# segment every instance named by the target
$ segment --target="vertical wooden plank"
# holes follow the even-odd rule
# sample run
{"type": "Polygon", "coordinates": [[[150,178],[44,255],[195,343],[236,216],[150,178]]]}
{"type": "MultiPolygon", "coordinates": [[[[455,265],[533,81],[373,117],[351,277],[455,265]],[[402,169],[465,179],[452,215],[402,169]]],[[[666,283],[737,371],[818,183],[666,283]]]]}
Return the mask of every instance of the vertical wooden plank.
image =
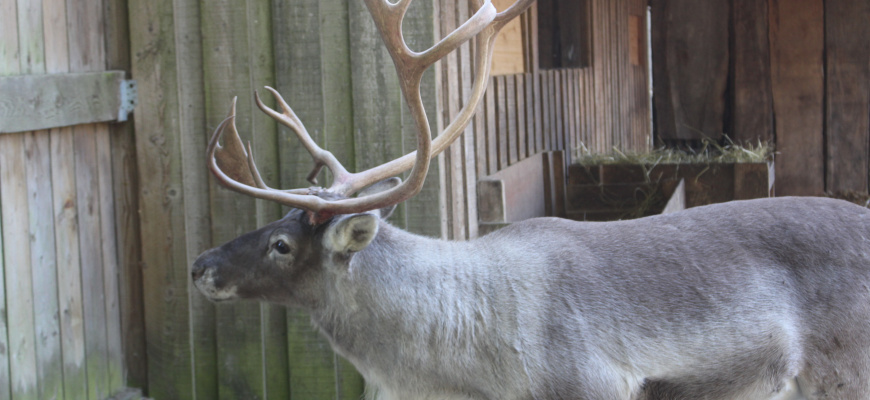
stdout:
{"type": "Polygon", "coordinates": [[[653,27],[653,32],[658,33],[659,39],[654,44],[655,48],[653,66],[659,66],[655,69],[656,101],[658,131],[662,138],[696,140],[704,138],[719,139],[724,129],[724,103],[729,67],[728,34],[728,18],[722,18],[729,13],[729,5],[727,1],[706,2],[702,3],[690,0],[667,0],[654,3],[657,25],[653,27]]]}
{"type": "Polygon", "coordinates": [[[116,237],[114,228],[115,216],[115,211],[112,186],[112,169],[110,132],[107,124],[96,125],[96,158],[99,213],[100,242],[102,255],[104,305],[106,314],[106,344],[108,368],[107,385],[107,393],[112,394],[124,388],[123,365],[123,352],[121,340],[120,302],[119,293],[118,270],[118,255],[116,237]]]}
{"type": "Polygon", "coordinates": [[[782,195],[821,195],[824,191],[823,89],[824,81],[823,62],[824,42],[824,5],[822,0],[796,0],[792,1],[770,0],[769,5],[772,84],[777,142],[777,168],[776,193],[782,195]]]}
{"type": "MultiPolygon", "coordinates": [[[[182,173],[178,187],[173,185],[173,199],[182,199],[184,231],[178,233],[184,236],[184,264],[175,266],[179,275],[188,268],[199,254],[212,246],[211,224],[210,217],[209,177],[206,169],[201,167],[207,163],[204,150],[211,132],[206,121],[204,91],[201,15],[199,1],[175,1],[171,8],[175,23],[172,34],[175,48],[175,59],[174,72],[182,85],[165,88],[177,101],[177,129],[182,133],[174,144],[181,157],[175,161],[180,165],[182,173]]],[[[218,399],[218,384],[216,314],[214,303],[209,301],[188,283],[184,294],[179,292],[179,297],[185,296],[185,302],[178,301],[189,310],[189,326],[178,334],[178,339],[187,341],[190,359],[180,360],[177,368],[189,367],[190,371],[190,393],[183,396],[199,399],[218,399]],[[190,338],[184,339],[183,334],[190,338]]],[[[214,98],[211,103],[218,107],[228,107],[229,99],[214,98]]],[[[190,273],[184,275],[184,282],[190,281],[190,273]]],[[[208,121],[215,125],[217,121],[208,121]]]]}
{"type": "MultiPolygon", "coordinates": [[[[105,280],[103,266],[104,261],[100,242],[92,240],[79,241],[82,272],[82,281],[85,334],[85,353],[88,384],[88,398],[101,399],[110,395],[112,390],[109,380],[109,372],[114,367],[110,364],[108,349],[108,318],[105,300],[105,280]]],[[[99,132],[96,124],[78,126],[73,129],[75,154],[79,237],[98,238],[101,234],[101,224],[99,186],[99,172],[97,162],[96,137],[99,132]]],[[[67,18],[70,35],[70,72],[101,71],[105,66],[104,22],[102,4],[78,0],[68,0],[67,18]]]]}
{"type": "Polygon", "coordinates": [[[40,295],[34,297],[35,338],[39,387],[38,398],[64,398],[63,387],[62,359],[60,337],[56,247],[54,233],[51,180],[45,178],[51,176],[51,164],[50,139],[48,131],[26,133],[24,137],[27,186],[29,205],[31,245],[32,290],[40,295]]]}
{"type": "MultiPolygon", "coordinates": [[[[259,365],[265,399],[285,399],[290,397],[289,386],[289,370],[286,307],[260,303],[259,308],[261,322],[260,329],[260,337],[255,339],[255,343],[260,343],[260,359],[259,365]]],[[[249,81],[252,86],[274,85],[276,81],[273,52],[272,3],[267,0],[246,1],[247,36],[246,59],[251,69],[249,81]]],[[[277,125],[275,120],[252,108],[255,115],[249,128],[254,134],[253,146],[264,180],[277,183],[279,179],[280,158],[277,125]]],[[[263,226],[282,217],[282,207],[276,203],[265,201],[256,201],[256,216],[257,226],[263,226]]]]}
{"type": "Polygon", "coordinates": [[[3,222],[2,233],[4,240],[4,253],[6,296],[6,321],[12,322],[7,325],[10,375],[9,387],[13,399],[38,399],[38,385],[34,319],[33,311],[34,301],[32,288],[31,251],[29,240],[29,212],[22,212],[29,209],[25,164],[24,134],[9,134],[0,136],[0,214],[3,222]]]}
{"type": "Polygon", "coordinates": [[[73,131],[70,127],[52,130],[50,139],[51,153],[51,176],[54,228],[57,262],[58,293],[61,331],[63,387],[65,399],[87,398],[87,386],[85,362],[85,346],[84,317],[82,290],[78,224],[78,198],[76,192],[76,182],[73,131]]]}
{"type": "MultiPolygon", "coordinates": [[[[115,209],[114,232],[117,242],[117,253],[119,293],[120,331],[123,335],[121,342],[121,359],[115,363],[122,366],[121,375],[126,386],[137,388],[147,388],[147,361],[145,357],[144,309],[142,293],[141,266],[141,242],[138,212],[138,180],[135,155],[135,136],[132,122],[109,125],[112,191],[112,204],[115,209]]],[[[106,25],[106,68],[110,70],[131,70],[129,39],[129,12],[126,0],[108,0],[103,3],[106,25]]],[[[45,8],[58,6],[43,3],[45,8]]]]}
{"type": "MultiPolygon", "coordinates": [[[[354,168],[356,154],[352,148],[348,149],[337,146],[348,128],[353,133],[352,111],[345,111],[353,106],[350,73],[349,37],[342,33],[349,27],[348,3],[344,2],[311,0],[290,4],[286,2],[273,2],[272,22],[276,69],[283,72],[276,75],[277,89],[283,93],[294,93],[286,98],[306,126],[313,139],[335,153],[347,168],[354,168]],[[326,107],[333,107],[337,121],[332,126],[326,107]],[[320,17],[327,10],[332,10],[333,15],[328,22],[320,17]],[[326,68],[332,68],[330,76],[326,74],[326,68]],[[327,65],[325,59],[331,59],[332,65],[327,65]],[[330,46],[325,45],[331,35],[330,46]]],[[[311,325],[309,315],[291,309],[287,314],[289,384],[290,398],[335,399],[337,395],[335,382],[336,358],[324,340],[311,325]]],[[[297,187],[305,184],[305,179],[312,167],[310,157],[291,131],[282,127],[279,144],[281,163],[281,187],[297,187]]],[[[327,177],[322,175],[317,179],[325,181],[327,177]]],[[[346,139],[353,144],[353,137],[346,139]]]]}
{"type": "Polygon", "coordinates": [[[732,46],[733,70],[732,125],[731,138],[737,142],[754,143],[758,141],[767,142],[773,140],[773,106],[772,101],[768,5],[766,1],[748,0],[733,0],[732,12],[733,28],[732,46]]]}
{"type": "MultiPolygon", "coordinates": [[[[87,385],[85,361],[85,346],[78,228],[73,131],[70,127],[51,129],[49,136],[51,168],[52,210],[58,286],[57,291],[61,354],[62,363],[60,363],[63,393],[59,398],[75,399],[87,397],[87,385]]],[[[45,38],[46,72],[59,73],[69,71],[69,46],[67,32],[67,13],[65,0],[48,0],[43,2],[45,38]]]]}
{"type": "Polygon", "coordinates": [[[496,77],[492,77],[484,99],[486,110],[486,139],[487,145],[486,150],[487,170],[487,174],[492,174],[498,171],[498,146],[497,142],[498,122],[497,116],[498,110],[497,106],[498,84],[496,77]]]}
{"type": "MultiPolygon", "coordinates": [[[[18,56],[17,19],[8,17],[0,27],[0,76],[18,74],[18,56]]],[[[8,318],[0,318],[0,348],[8,349],[0,352],[0,400],[9,400],[12,396],[12,383],[9,350],[9,326],[7,322],[8,318]]],[[[3,229],[5,222],[2,211],[4,201],[0,195],[0,276],[6,276],[6,255],[8,251],[3,236],[3,229]]],[[[0,15],[9,16],[17,15],[16,0],[0,0],[0,15]]],[[[0,279],[0,315],[8,316],[9,306],[6,301],[6,284],[5,279],[0,279]]],[[[4,184],[0,180],[0,185],[4,184]]]]}
{"type": "Polygon", "coordinates": [[[496,79],[497,84],[496,89],[497,96],[496,101],[497,134],[496,135],[498,143],[498,171],[506,168],[509,164],[509,137],[507,99],[507,84],[505,76],[497,76],[496,79]]]}
{"type": "Polygon", "coordinates": [[[575,95],[576,91],[575,70],[566,70],[563,76],[563,94],[565,99],[566,119],[565,123],[566,129],[566,144],[565,153],[570,154],[576,146],[578,140],[577,135],[576,112],[577,104],[575,95]]]}
{"type": "Polygon", "coordinates": [[[551,150],[551,130],[552,132],[550,113],[550,101],[549,103],[550,92],[549,71],[541,71],[538,77],[540,87],[539,92],[539,97],[541,106],[540,113],[538,113],[541,123],[541,149],[545,151],[551,150]]]}
{"type": "MultiPolygon", "coordinates": [[[[229,99],[240,93],[250,93],[255,66],[249,62],[256,38],[251,36],[251,2],[216,1],[201,9],[202,38],[205,94],[207,99],[229,99]]],[[[265,398],[262,343],[263,325],[260,305],[255,303],[240,303],[216,306],[217,369],[218,399],[265,398]]],[[[213,245],[218,245],[256,228],[258,204],[251,198],[226,190],[215,182],[211,186],[211,212],[213,245]]],[[[249,95],[244,95],[237,104],[237,123],[243,139],[256,144],[264,138],[258,129],[262,124],[262,113],[257,112],[249,95]]],[[[206,121],[220,121],[226,114],[226,103],[215,101],[206,103],[206,121]]]]}
{"type": "MultiPolygon", "coordinates": [[[[466,206],[465,179],[463,168],[465,159],[463,153],[464,147],[463,140],[456,140],[448,149],[446,153],[448,180],[450,186],[448,198],[450,202],[448,209],[448,214],[451,238],[455,240],[462,240],[466,238],[467,212],[466,206]]],[[[447,102],[443,107],[443,120],[446,126],[458,114],[462,100],[462,59],[458,51],[454,51],[441,60],[444,69],[442,85],[445,95],[443,99],[447,102]]],[[[451,32],[457,27],[461,8],[465,6],[452,2],[443,2],[441,6],[440,32],[451,32]]]]}
{"type": "Polygon", "coordinates": [[[525,128],[528,152],[529,157],[530,156],[537,154],[538,150],[536,129],[535,127],[538,122],[535,112],[536,102],[534,88],[534,74],[524,74],[523,78],[524,88],[524,97],[525,95],[523,111],[526,124],[525,128]]]}
{"type": "Polygon", "coordinates": [[[523,35],[526,41],[525,46],[526,67],[525,72],[534,74],[538,72],[539,68],[540,50],[538,45],[539,41],[538,10],[538,5],[536,1],[523,16],[524,20],[524,27],[525,31],[523,35]]]}
{"type": "Polygon", "coordinates": [[[555,116],[557,141],[559,150],[564,150],[566,145],[565,119],[564,94],[564,88],[565,86],[563,70],[559,71],[553,71],[554,84],[553,88],[555,116]]]}
{"type": "Polygon", "coordinates": [[[529,143],[528,132],[526,124],[526,113],[527,111],[525,86],[526,88],[525,74],[515,75],[516,85],[516,106],[515,108],[517,129],[518,143],[519,150],[518,155],[519,160],[522,160],[528,157],[530,153],[528,146],[529,143]]]}
{"type": "Polygon", "coordinates": [[[536,72],[527,76],[527,81],[529,96],[529,120],[532,125],[532,137],[535,148],[535,154],[544,150],[543,124],[544,122],[541,116],[541,85],[540,72],[536,72]]]}
{"type": "MultiPolygon", "coordinates": [[[[17,8],[18,26],[18,41],[19,63],[20,73],[24,74],[43,73],[45,69],[44,36],[42,22],[42,10],[41,3],[35,1],[23,0],[18,0],[17,8]]],[[[7,22],[10,16],[6,15],[4,24],[9,22],[7,22]]]]}
{"type": "MultiPolygon", "coordinates": [[[[323,110],[324,126],[323,130],[325,147],[346,164],[354,160],[353,101],[351,75],[352,69],[350,51],[350,40],[348,6],[347,1],[337,0],[321,0],[319,6],[320,24],[320,46],[322,74],[323,110]]],[[[364,384],[361,376],[351,364],[336,354],[332,354],[332,358],[335,381],[336,399],[358,399],[364,390],[364,384]]],[[[320,352],[331,352],[330,348],[323,348],[324,339],[320,337],[320,352]]],[[[431,193],[430,185],[423,188],[420,193],[431,193]]],[[[434,229],[440,232],[440,228],[436,221],[434,229]]],[[[415,20],[409,19],[405,23],[414,24],[415,20]]],[[[413,42],[416,38],[410,36],[409,40],[413,42]]],[[[407,209],[413,209],[409,202],[407,209]]],[[[311,323],[301,320],[297,323],[311,323]]],[[[296,40],[292,37],[284,39],[296,40]]],[[[424,220],[419,224],[427,224],[424,220]]]]}
{"type": "Polygon", "coordinates": [[[505,85],[504,96],[505,103],[504,116],[504,120],[506,123],[503,133],[506,137],[507,151],[506,149],[508,165],[513,165],[519,160],[519,145],[517,123],[516,85],[516,82],[513,76],[506,76],[504,81],[505,85]]]}
{"type": "MultiPolygon", "coordinates": [[[[79,244],[82,270],[82,281],[85,334],[85,353],[87,369],[89,399],[102,399],[109,396],[109,377],[107,325],[107,316],[104,299],[104,276],[101,243],[97,240],[81,240],[79,244]]],[[[100,206],[96,143],[96,125],[74,127],[74,150],[79,231],[79,238],[99,238],[101,234],[100,217],[100,206]]]]}
{"type": "MultiPolygon", "coordinates": [[[[153,398],[189,399],[195,396],[194,382],[201,383],[199,377],[195,380],[193,375],[189,280],[184,195],[184,184],[182,172],[181,134],[179,92],[179,70],[184,70],[185,59],[177,56],[189,54],[184,41],[178,41],[177,31],[188,19],[177,21],[165,16],[175,14],[174,2],[169,0],[133,0],[128,3],[132,23],[130,27],[130,45],[133,58],[132,75],[136,77],[139,88],[139,103],[135,115],[137,163],[140,188],[139,205],[140,209],[142,246],[142,276],[144,292],[146,349],[148,364],[148,395],[153,398]]],[[[199,2],[178,3],[180,10],[193,6],[199,2]]]]}
{"type": "Polygon", "coordinates": [[[475,146],[477,150],[477,156],[475,162],[478,177],[482,177],[487,175],[487,145],[486,141],[487,137],[486,118],[486,98],[489,96],[485,92],[484,97],[478,107],[473,120],[473,125],[475,132],[475,146]]]}
{"type": "Polygon", "coordinates": [[[850,191],[867,192],[870,151],[870,80],[870,17],[870,1],[825,0],[825,10],[826,100],[825,128],[827,143],[827,175],[826,190],[830,192],[850,191]]]}
{"type": "MultiPolygon", "coordinates": [[[[469,124],[461,138],[463,156],[461,161],[464,187],[464,207],[466,214],[465,223],[466,229],[465,238],[473,238],[478,237],[477,189],[477,175],[473,167],[475,158],[474,133],[473,127],[469,124]]],[[[457,50],[459,54],[460,84],[462,100],[460,104],[465,106],[469,100],[472,90],[473,79],[472,74],[472,67],[475,63],[472,59],[472,42],[466,42],[457,50]]],[[[466,2],[457,2],[457,27],[466,22],[472,13],[470,9],[471,4],[466,2]]],[[[518,52],[522,52],[522,33],[518,18],[510,23],[504,29],[515,29],[517,42],[515,46],[518,52]]],[[[520,60],[517,65],[520,70],[524,67],[520,60]]],[[[502,34],[508,33],[503,29],[502,34]]]]}
{"type": "Polygon", "coordinates": [[[561,119],[560,121],[561,112],[559,105],[559,96],[558,71],[554,70],[547,71],[547,79],[548,83],[547,98],[549,113],[547,117],[550,122],[550,130],[549,134],[550,146],[549,150],[561,150],[561,119]]]}

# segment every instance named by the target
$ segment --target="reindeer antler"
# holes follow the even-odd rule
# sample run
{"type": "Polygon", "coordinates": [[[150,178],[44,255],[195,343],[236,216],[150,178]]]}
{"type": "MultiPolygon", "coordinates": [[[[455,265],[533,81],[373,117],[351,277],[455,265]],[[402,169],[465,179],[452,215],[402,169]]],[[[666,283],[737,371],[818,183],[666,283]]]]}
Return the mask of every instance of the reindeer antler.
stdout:
{"type": "Polygon", "coordinates": [[[319,147],[310,136],[300,120],[276,90],[269,87],[282,112],[266,107],[255,92],[256,103],[261,110],[295,132],[312,157],[314,166],[307,179],[313,184],[317,185],[316,176],[323,167],[331,169],[335,182],[328,188],[315,187],[304,189],[280,190],[267,187],[256,168],[250,146],[246,152],[235,126],[235,99],[229,115],[216,129],[208,147],[209,167],[220,183],[237,192],[309,211],[312,223],[320,223],[334,215],[356,213],[377,209],[400,203],[419,193],[428,171],[430,159],[443,151],[464,131],[486,90],[491,64],[493,45],[499,31],[511,20],[527,9],[535,0],[519,0],[503,12],[497,13],[490,0],[471,0],[474,10],[472,17],[429,49],[419,53],[412,51],[402,37],[401,24],[412,0],[401,0],[391,4],[388,0],[364,0],[396,67],[403,96],[409,107],[417,128],[417,151],[365,171],[354,173],[348,172],[332,153],[319,147]],[[473,90],[467,102],[457,116],[434,141],[420,94],[420,87],[423,74],[428,68],[464,43],[477,37],[473,90]],[[392,189],[362,197],[350,198],[354,193],[371,184],[411,169],[408,179],[392,189]],[[223,147],[218,144],[220,137],[229,126],[230,136],[223,147]],[[339,195],[337,200],[328,200],[316,195],[327,192],[339,195]]]}

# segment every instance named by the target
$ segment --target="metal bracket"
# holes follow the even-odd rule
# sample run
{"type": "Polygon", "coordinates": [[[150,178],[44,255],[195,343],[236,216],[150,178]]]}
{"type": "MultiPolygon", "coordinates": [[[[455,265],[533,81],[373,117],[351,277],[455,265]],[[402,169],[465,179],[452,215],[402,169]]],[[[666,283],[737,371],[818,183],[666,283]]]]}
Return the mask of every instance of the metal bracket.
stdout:
{"type": "Polygon", "coordinates": [[[121,80],[120,87],[120,103],[118,113],[117,121],[127,121],[129,113],[133,112],[134,108],[138,103],[138,91],[137,82],[134,80],[121,80]]]}

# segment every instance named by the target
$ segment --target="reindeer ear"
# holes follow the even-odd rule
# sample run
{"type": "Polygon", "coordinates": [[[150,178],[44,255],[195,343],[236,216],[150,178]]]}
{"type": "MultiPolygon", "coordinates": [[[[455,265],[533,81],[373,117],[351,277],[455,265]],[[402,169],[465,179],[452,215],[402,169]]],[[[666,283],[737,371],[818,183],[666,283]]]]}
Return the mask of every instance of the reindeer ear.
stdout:
{"type": "MultiPolygon", "coordinates": [[[[359,192],[358,197],[362,197],[388,190],[399,185],[402,181],[399,177],[394,177],[383,180],[371,185],[359,192]]],[[[378,210],[381,218],[386,219],[390,216],[395,209],[397,205],[392,205],[378,210]]]]}
{"type": "Polygon", "coordinates": [[[327,229],[324,236],[324,245],[332,251],[342,253],[358,252],[367,247],[376,236],[378,232],[379,217],[372,213],[364,213],[341,217],[338,221],[331,224],[327,229]]]}

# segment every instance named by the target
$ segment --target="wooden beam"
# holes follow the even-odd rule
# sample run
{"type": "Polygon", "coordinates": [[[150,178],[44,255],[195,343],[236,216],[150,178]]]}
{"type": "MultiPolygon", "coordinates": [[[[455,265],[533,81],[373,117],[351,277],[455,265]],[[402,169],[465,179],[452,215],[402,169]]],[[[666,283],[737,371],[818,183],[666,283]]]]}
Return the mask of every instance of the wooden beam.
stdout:
{"type": "Polygon", "coordinates": [[[20,132],[99,122],[118,121],[122,101],[121,86],[124,79],[124,71],[108,71],[102,72],[50,74],[46,75],[25,75],[0,77],[0,120],[0,133],[20,132]]]}
{"type": "Polygon", "coordinates": [[[775,119],[777,150],[777,193],[781,195],[821,195],[824,191],[824,142],[823,137],[824,109],[824,75],[823,64],[824,42],[824,2],[820,0],[770,0],[769,5],[772,97],[775,119]]]}
{"type": "Polygon", "coordinates": [[[870,3],[865,1],[829,0],[825,3],[825,17],[824,30],[826,62],[825,88],[826,108],[825,123],[827,146],[826,190],[830,192],[853,191],[866,192],[868,188],[868,164],[870,137],[870,47],[867,40],[870,35],[870,3]]]}

